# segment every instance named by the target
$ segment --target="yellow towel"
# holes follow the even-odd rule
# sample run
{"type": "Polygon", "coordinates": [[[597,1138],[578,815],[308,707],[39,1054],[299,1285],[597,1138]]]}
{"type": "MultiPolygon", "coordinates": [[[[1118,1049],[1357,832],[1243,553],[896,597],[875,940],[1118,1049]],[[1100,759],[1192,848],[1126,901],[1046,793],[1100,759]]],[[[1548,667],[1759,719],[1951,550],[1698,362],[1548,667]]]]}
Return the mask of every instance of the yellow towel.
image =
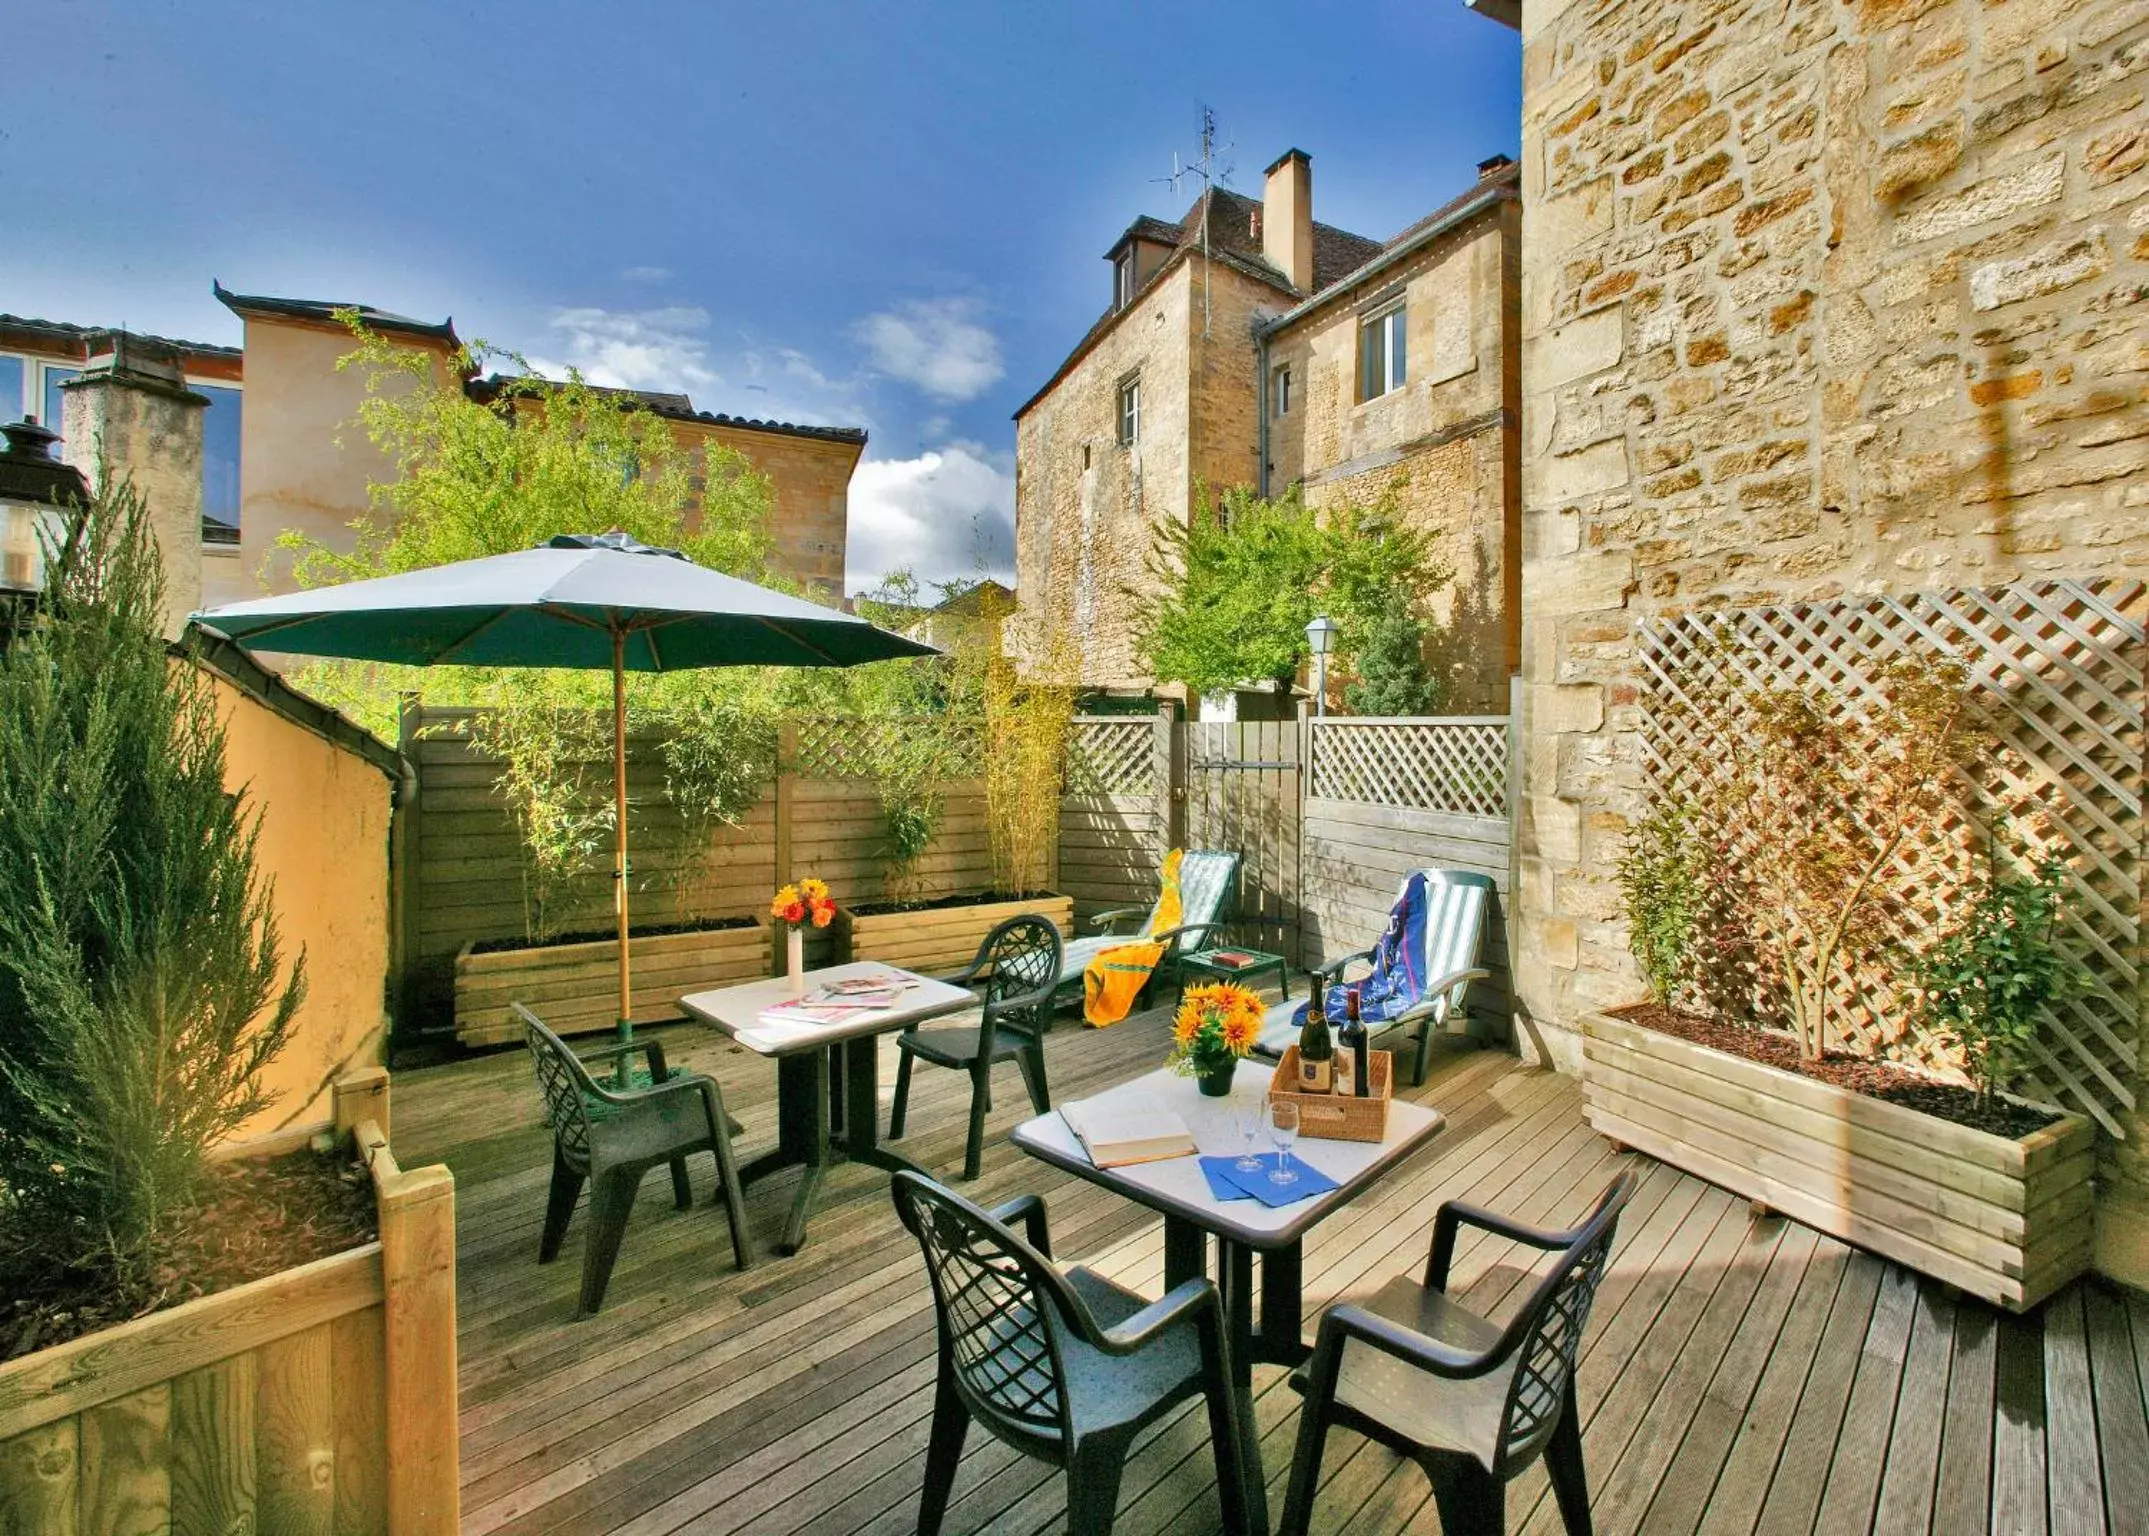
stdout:
{"type": "Polygon", "coordinates": [[[1165,945],[1146,941],[1147,936],[1168,932],[1179,925],[1183,911],[1179,887],[1179,870],[1183,852],[1175,848],[1166,854],[1160,869],[1160,895],[1143,932],[1144,937],[1100,952],[1084,969],[1084,1017],[1091,1026],[1104,1027],[1122,1020],[1165,952],[1165,945]]]}
{"type": "Polygon", "coordinates": [[[1084,1018],[1093,1027],[1104,1027],[1122,1020],[1164,953],[1166,946],[1141,940],[1136,940],[1102,951],[1084,969],[1084,1018]]]}

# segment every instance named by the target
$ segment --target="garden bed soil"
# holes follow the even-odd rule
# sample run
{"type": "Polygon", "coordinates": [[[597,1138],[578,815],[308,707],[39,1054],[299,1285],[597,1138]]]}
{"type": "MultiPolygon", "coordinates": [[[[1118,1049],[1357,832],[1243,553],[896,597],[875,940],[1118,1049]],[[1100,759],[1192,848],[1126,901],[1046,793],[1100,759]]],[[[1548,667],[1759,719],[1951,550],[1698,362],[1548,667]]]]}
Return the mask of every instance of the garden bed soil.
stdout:
{"type": "Polygon", "coordinates": [[[1955,1084],[1938,1082],[1891,1063],[1836,1054],[1814,1061],[1805,1060],[1791,1038],[1748,1025],[1730,1023],[1649,1003],[1611,1010],[1614,1017],[1765,1065],[1827,1083],[1847,1091],[1899,1105],[1964,1127],[2015,1140],[2056,1123],[2063,1117],[2044,1109],[2000,1097],[1981,1103],[1975,1091],[1955,1084]]]}
{"type": "MultiPolygon", "coordinates": [[[[540,941],[512,938],[474,940],[469,946],[470,954],[481,954],[599,942],[617,942],[616,927],[597,930],[577,930],[550,936],[540,941]]],[[[630,940],[693,933],[729,931],[753,926],[758,919],[750,916],[655,925],[635,925],[630,928],[630,940]]]]}
{"type": "Polygon", "coordinates": [[[854,916],[865,917],[940,910],[982,905],[1040,900],[1053,898],[1057,893],[1046,891],[1015,893],[991,891],[986,892],[899,902],[878,902],[847,905],[842,909],[854,916]]]}
{"type": "Polygon", "coordinates": [[[121,1293],[103,1279],[55,1270],[38,1250],[34,1232],[15,1244],[0,1235],[0,1362],[367,1244],[377,1237],[376,1196],[366,1166],[344,1150],[324,1154],[307,1149],[273,1158],[237,1160],[212,1167],[205,1197],[177,1229],[145,1280],[121,1293]]]}

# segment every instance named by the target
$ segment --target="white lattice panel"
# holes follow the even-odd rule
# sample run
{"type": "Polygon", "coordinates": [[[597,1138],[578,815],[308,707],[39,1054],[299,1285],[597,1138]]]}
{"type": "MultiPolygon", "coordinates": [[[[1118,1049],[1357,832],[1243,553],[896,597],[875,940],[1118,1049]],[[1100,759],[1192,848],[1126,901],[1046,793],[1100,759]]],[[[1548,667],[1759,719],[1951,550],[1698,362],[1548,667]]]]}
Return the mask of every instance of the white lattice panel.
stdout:
{"type": "Polygon", "coordinates": [[[1156,792],[1155,742],[1158,725],[1148,718],[1126,719],[1077,719],[1068,738],[1066,793],[1071,796],[1144,795],[1156,792]]]}
{"type": "Polygon", "coordinates": [[[978,735],[974,726],[933,719],[863,718],[821,718],[799,720],[796,730],[796,746],[786,770],[802,777],[845,778],[876,778],[889,763],[911,754],[936,753],[952,774],[978,759],[978,735]]]}
{"type": "Polygon", "coordinates": [[[1312,728],[1310,792],[1314,797],[1480,817],[1503,818],[1508,814],[1506,801],[1508,721],[1504,716],[1420,721],[1335,719],[1316,722],[1312,728]]]}
{"type": "MultiPolygon", "coordinates": [[[[2083,965],[2092,985],[2050,1014],[2037,1053],[2037,1089],[2122,1134],[2121,1112],[2134,1103],[2132,1079],[2139,1029],[2138,974],[2142,892],[2145,592],[2138,582],[2037,582],[2002,587],[1687,616],[1641,625],[1643,763],[1653,792],[1689,791],[1718,776],[1751,736],[1746,714],[1757,691],[1791,684],[1855,710],[1874,699],[1872,679],[1887,660],[1905,655],[1950,658],[1962,666],[1989,708],[1995,745],[1959,780],[1959,812],[1939,836],[1902,852],[1896,864],[1915,896],[1890,907],[1884,941],[1913,948],[1947,920],[1972,869],[1981,832],[2003,817],[2012,835],[2067,861],[2072,885],[2064,903],[2062,942],[2083,965]]],[[[1871,960],[1850,966],[1836,996],[1854,1036],[1871,1051],[1932,1066],[1955,1066],[1944,1046],[1908,1033],[1889,967],[1871,960]]]]}

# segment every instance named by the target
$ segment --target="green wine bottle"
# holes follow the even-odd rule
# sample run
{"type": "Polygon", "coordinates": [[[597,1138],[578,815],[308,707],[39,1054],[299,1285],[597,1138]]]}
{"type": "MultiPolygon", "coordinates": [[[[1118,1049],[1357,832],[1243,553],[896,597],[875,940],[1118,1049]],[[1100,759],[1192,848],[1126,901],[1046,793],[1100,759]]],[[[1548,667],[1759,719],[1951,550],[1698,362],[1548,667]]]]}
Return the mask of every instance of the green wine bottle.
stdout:
{"type": "Polygon", "coordinates": [[[1299,1041],[1298,1092],[1327,1094],[1332,1091],[1334,1047],[1325,1012],[1325,1001],[1321,979],[1317,973],[1313,980],[1313,991],[1299,1041]]]}

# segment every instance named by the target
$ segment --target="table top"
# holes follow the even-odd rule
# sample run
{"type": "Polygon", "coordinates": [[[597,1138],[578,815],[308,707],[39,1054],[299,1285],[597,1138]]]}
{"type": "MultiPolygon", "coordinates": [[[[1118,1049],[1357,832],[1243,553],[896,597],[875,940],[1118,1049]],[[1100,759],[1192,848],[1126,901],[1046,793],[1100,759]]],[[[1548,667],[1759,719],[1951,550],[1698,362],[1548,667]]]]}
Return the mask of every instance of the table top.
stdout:
{"type": "Polygon", "coordinates": [[[805,972],[801,980],[802,992],[809,995],[822,985],[841,980],[889,974],[907,983],[902,997],[891,1007],[864,1011],[839,1023],[821,1024],[761,1020],[763,1010],[795,1001],[799,995],[787,977],[775,977],[681,996],[679,1005],[689,1016],[715,1027],[758,1054],[775,1057],[882,1033],[979,1005],[977,994],[883,962],[861,961],[805,972]]]}
{"type": "MultiPolygon", "coordinates": [[[[1021,1123],[1011,1134],[1016,1145],[1029,1154],[1167,1215],[1183,1218],[1209,1232],[1256,1249],[1287,1248],[1317,1222],[1353,1200],[1442,1130],[1446,1119],[1436,1111],[1399,1099],[1390,1107],[1387,1136],[1380,1144],[1300,1137],[1292,1149],[1295,1156],[1338,1182],[1337,1190],[1273,1209],[1252,1198],[1220,1201],[1212,1195],[1195,1156],[1103,1169],[1093,1164],[1063,1116],[1057,1110],[1021,1123]]],[[[1195,1081],[1160,1069],[1093,1097],[1107,1103],[1114,1095],[1140,1094],[1180,1114],[1203,1155],[1238,1154],[1244,1146],[1236,1125],[1239,1111],[1264,1101],[1272,1073],[1251,1062],[1237,1072],[1228,1098],[1201,1096],[1195,1081]]],[[[1273,1145],[1263,1137],[1256,1150],[1273,1160],[1273,1145]]]]}

